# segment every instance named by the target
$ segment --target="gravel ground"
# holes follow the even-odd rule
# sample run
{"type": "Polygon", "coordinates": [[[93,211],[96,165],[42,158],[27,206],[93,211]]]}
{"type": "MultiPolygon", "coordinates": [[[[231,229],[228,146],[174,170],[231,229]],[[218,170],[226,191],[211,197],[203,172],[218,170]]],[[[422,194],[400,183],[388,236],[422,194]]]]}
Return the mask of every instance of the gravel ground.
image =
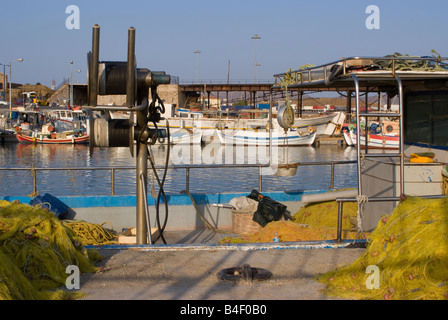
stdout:
{"type": "Polygon", "coordinates": [[[324,295],[319,291],[325,287],[320,283],[314,280],[315,276],[342,265],[351,264],[365,249],[344,248],[342,249],[282,249],[249,251],[233,250],[217,250],[211,249],[201,250],[145,251],[133,249],[100,249],[99,252],[106,258],[97,264],[104,271],[93,274],[85,274],[81,276],[81,292],[86,294],[84,300],[237,300],[320,300],[335,299],[324,295]],[[252,267],[266,269],[272,273],[271,279],[264,281],[240,281],[236,283],[218,279],[217,273],[226,268],[239,267],[247,263],[252,267]]]}

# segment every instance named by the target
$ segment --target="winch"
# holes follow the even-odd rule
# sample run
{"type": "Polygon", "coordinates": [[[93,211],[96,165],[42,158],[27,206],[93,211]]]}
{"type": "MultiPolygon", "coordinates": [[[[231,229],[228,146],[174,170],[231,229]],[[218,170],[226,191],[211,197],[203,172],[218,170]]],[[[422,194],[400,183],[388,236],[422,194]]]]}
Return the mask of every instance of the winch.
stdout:
{"type": "MultiPolygon", "coordinates": [[[[169,126],[167,131],[157,129],[157,124],[162,118],[161,114],[165,112],[163,102],[157,94],[158,85],[171,83],[170,76],[162,71],[151,71],[146,68],[137,68],[135,53],[135,28],[131,27],[128,30],[128,50],[127,61],[99,61],[100,26],[96,24],[93,28],[92,43],[92,51],[87,54],[88,70],[88,97],[89,105],[86,109],[89,117],[90,153],[93,153],[94,147],[129,147],[131,156],[134,157],[134,144],[136,148],[137,216],[136,224],[137,238],[137,244],[152,244],[150,233],[149,215],[146,192],[149,154],[148,146],[154,144],[158,138],[169,135],[169,126]],[[123,95],[126,94],[126,106],[97,106],[98,95],[123,95]],[[130,112],[129,119],[113,119],[109,113],[118,111],[130,112]],[[151,122],[154,128],[147,127],[151,122]]],[[[157,215],[160,196],[164,196],[163,183],[159,181],[159,193],[157,201],[157,215]]],[[[158,232],[163,237],[164,233],[158,232]]],[[[154,170],[154,165],[151,161],[154,170]]]]}

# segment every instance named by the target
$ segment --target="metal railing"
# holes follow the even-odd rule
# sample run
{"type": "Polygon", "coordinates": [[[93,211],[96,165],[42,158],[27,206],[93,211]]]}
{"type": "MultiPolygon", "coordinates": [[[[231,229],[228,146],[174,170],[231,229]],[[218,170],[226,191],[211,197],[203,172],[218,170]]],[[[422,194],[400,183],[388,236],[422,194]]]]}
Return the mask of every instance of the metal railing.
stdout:
{"type": "Polygon", "coordinates": [[[448,57],[425,57],[403,56],[397,56],[375,57],[369,56],[367,57],[349,57],[321,65],[309,67],[274,75],[274,87],[283,85],[288,76],[288,81],[293,81],[289,85],[290,88],[297,86],[309,84],[316,82],[320,82],[325,81],[332,72],[332,67],[339,64],[342,68],[340,77],[348,75],[350,66],[356,66],[358,61],[362,65],[366,60],[377,66],[376,62],[386,63],[388,67],[378,70],[383,71],[390,71],[394,77],[395,73],[403,68],[403,64],[405,64],[405,71],[413,68],[407,64],[415,63],[421,65],[421,68],[441,68],[448,72],[448,57]]]}
{"type": "MultiPolygon", "coordinates": [[[[115,175],[117,170],[136,170],[136,166],[98,167],[85,167],[45,168],[40,168],[32,166],[31,168],[0,168],[0,171],[30,171],[32,178],[32,195],[38,195],[38,186],[37,173],[40,171],[110,171],[110,185],[111,195],[116,195],[115,188],[115,175]]],[[[258,168],[258,188],[261,193],[263,190],[263,168],[268,168],[270,164],[226,164],[224,165],[216,164],[202,165],[180,165],[168,166],[168,170],[177,169],[185,169],[186,173],[185,172],[186,183],[185,187],[186,191],[190,191],[190,179],[192,170],[200,169],[221,168],[258,168]]],[[[330,177],[330,189],[334,189],[335,166],[340,165],[355,164],[357,160],[350,160],[346,161],[309,162],[303,162],[295,163],[299,166],[331,166],[330,177]]],[[[155,166],[155,170],[164,170],[165,166],[155,166]]]]}

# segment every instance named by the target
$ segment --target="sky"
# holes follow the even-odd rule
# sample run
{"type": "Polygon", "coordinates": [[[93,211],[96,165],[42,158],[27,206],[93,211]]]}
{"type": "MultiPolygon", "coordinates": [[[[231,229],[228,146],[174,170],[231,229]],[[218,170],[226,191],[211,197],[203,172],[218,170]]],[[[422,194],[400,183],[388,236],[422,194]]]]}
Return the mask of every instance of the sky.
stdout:
{"type": "Polygon", "coordinates": [[[273,75],[308,64],[320,65],[350,56],[381,56],[398,53],[421,56],[430,55],[433,48],[444,57],[448,56],[448,40],[446,36],[448,28],[448,0],[315,0],[311,1],[293,0],[268,1],[262,0],[165,0],[161,1],[147,0],[87,0],[26,0],[20,1],[2,0],[0,19],[0,64],[8,64],[12,61],[12,81],[16,83],[41,83],[50,87],[53,80],[58,84],[70,76],[72,59],[74,72],[73,78],[75,83],[87,83],[87,54],[91,49],[93,24],[99,24],[101,28],[100,43],[100,61],[127,61],[127,36],[129,27],[136,27],[136,55],[138,68],[147,68],[153,71],[164,71],[168,74],[179,77],[181,82],[196,81],[196,71],[200,81],[226,81],[229,74],[231,81],[253,81],[255,77],[255,51],[257,63],[257,81],[273,80],[273,75]],[[372,12],[365,13],[369,5],[375,5],[379,10],[378,19],[372,21],[372,12]],[[65,12],[69,5],[75,5],[79,10],[79,19],[73,20],[73,11],[65,12]],[[379,29],[367,28],[366,21],[379,23],[379,29]],[[67,19],[70,25],[79,20],[79,29],[67,28],[67,19]],[[256,34],[260,36],[259,40],[250,39],[256,34]],[[196,49],[202,53],[195,54],[196,49]]]}

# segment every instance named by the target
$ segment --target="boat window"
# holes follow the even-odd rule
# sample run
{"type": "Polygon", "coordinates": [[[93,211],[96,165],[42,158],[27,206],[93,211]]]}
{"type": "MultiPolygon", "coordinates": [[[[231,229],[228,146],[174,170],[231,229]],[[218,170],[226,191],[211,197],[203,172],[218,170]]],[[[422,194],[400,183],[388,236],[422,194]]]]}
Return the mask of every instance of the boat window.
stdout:
{"type": "Polygon", "coordinates": [[[416,144],[420,144],[448,149],[448,90],[441,92],[417,92],[409,93],[406,97],[405,114],[405,137],[406,143],[416,144]]]}

